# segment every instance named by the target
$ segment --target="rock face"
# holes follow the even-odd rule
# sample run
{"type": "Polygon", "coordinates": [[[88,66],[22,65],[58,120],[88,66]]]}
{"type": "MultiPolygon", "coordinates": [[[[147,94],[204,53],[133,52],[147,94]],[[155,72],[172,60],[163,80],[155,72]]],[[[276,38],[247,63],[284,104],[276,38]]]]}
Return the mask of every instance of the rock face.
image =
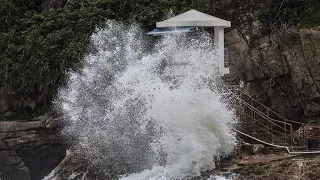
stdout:
{"type": "Polygon", "coordinates": [[[284,23],[280,26],[276,26],[271,22],[262,20],[266,14],[270,14],[270,0],[263,1],[253,0],[249,2],[241,0],[220,0],[218,1],[208,1],[206,12],[215,16],[232,21],[232,27],[228,29],[225,37],[230,59],[230,71],[232,74],[231,79],[244,81],[246,87],[256,99],[275,110],[285,117],[293,120],[304,121],[320,118],[320,86],[320,28],[303,28],[291,27],[284,23]]]}
{"type": "Polygon", "coordinates": [[[226,42],[231,57],[237,57],[230,60],[232,68],[233,76],[242,80],[247,83],[248,87],[257,99],[268,105],[273,109],[279,112],[286,117],[295,120],[300,120],[304,117],[311,118],[315,118],[320,116],[320,35],[320,31],[311,29],[294,29],[286,30],[281,34],[274,34],[265,36],[258,38],[255,46],[251,48],[241,33],[235,29],[227,33],[226,38],[226,42]]]}
{"type": "Polygon", "coordinates": [[[311,28],[307,29],[292,27],[285,24],[279,27],[275,27],[271,24],[263,24],[260,17],[268,13],[270,0],[262,1],[253,0],[249,5],[246,1],[238,0],[233,1],[215,1],[210,4],[207,11],[216,16],[221,17],[232,22],[232,27],[228,29],[225,38],[230,58],[229,62],[231,75],[233,79],[244,81],[248,90],[250,90],[252,95],[260,101],[278,112],[285,117],[290,119],[303,121],[320,117],[320,93],[319,89],[320,69],[320,53],[319,49],[320,45],[320,32],[319,28],[311,28]]]}
{"type": "Polygon", "coordinates": [[[6,95],[3,89],[4,88],[0,88],[0,114],[3,114],[9,111],[11,103],[10,105],[9,101],[9,96],[6,95]]]}
{"type": "Polygon", "coordinates": [[[113,175],[109,169],[105,167],[100,167],[96,164],[89,160],[86,155],[83,154],[77,147],[73,147],[73,149],[71,149],[69,154],[63,160],[49,175],[44,178],[44,180],[51,180],[62,179],[60,180],[69,179],[79,180],[82,179],[90,180],[103,179],[117,179],[117,177],[113,175]]]}
{"type": "Polygon", "coordinates": [[[20,121],[0,122],[0,180],[13,179],[25,180],[34,179],[41,179],[57,166],[65,156],[65,148],[59,141],[57,128],[58,126],[59,119],[54,119],[47,116],[41,116],[43,117],[34,118],[33,121],[20,121]]]}

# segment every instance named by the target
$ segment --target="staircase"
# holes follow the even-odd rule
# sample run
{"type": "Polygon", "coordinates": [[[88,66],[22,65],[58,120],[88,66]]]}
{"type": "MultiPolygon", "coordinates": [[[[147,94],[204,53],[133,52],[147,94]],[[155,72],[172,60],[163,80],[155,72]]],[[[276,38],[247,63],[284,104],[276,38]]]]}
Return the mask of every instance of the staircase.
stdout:
{"type": "MultiPolygon", "coordinates": [[[[286,119],[277,113],[256,100],[247,94],[236,88],[233,88],[232,93],[233,104],[236,104],[237,108],[237,115],[240,121],[240,127],[238,127],[238,130],[255,138],[267,143],[280,146],[284,146],[290,149],[290,151],[304,151],[308,150],[309,146],[309,142],[312,140],[320,140],[320,126],[318,125],[308,124],[286,119]]],[[[247,138],[246,141],[252,141],[252,138],[247,138]]]]}

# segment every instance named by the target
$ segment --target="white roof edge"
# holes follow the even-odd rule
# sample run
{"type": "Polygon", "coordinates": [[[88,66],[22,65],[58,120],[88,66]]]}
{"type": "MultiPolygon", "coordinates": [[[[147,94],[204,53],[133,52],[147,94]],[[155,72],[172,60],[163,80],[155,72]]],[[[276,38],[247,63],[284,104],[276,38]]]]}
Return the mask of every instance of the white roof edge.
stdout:
{"type": "Polygon", "coordinates": [[[172,27],[187,27],[191,26],[204,27],[220,27],[227,28],[231,27],[231,22],[229,21],[227,21],[223,23],[217,23],[210,21],[163,21],[161,22],[157,22],[156,25],[157,28],[172,27]]]}
{"type": "Polygon", "coordinates": [[[200,12],[192,9],[191,10],[166,20],[165,21],[157,22],[156,25],[158,28],[169,27],[180,27],[189,26],[208,27],[221,27],[226,28],[231,27],[231,22],[200,12]]]}

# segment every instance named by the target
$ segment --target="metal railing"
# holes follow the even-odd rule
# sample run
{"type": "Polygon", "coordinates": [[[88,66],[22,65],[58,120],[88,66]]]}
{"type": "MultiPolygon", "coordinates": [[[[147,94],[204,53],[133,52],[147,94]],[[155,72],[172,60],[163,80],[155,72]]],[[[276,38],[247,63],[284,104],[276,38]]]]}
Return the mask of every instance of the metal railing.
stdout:
{"type": "Polygon", "coordinates": [[[291,151],[288,147],[284,146],[274,145],[276,144],[271,144],[267,142],[263,141],[259,139],[249,135],[236,129],[235,130],[236,132],[240,134],[255,140],[263,144],[274,147],[279,148],[285,149],[289,154],[320,154],[320,153],[319,149],[318,151],[301,151],[295,152],[291,151]]]}
{"type": "Polygon", "coordinates": [[[282,116],[250,96],[240,90],[236,90],[236,95],[239,105],[238,109],[240,117],[248,121],[252,122],[253,128],[252,134],[256,134],[257,127],[263,128],[266,132],[270,133],[271,137],[270,143],[275,144],[275,139],[277,141],[276,143],[285,144],[292,146],[296,145],[301,146],[308,148],[308,142],[313,139],[320,140],[320,126],[306,123],[302,123],[297,121],[287,119],[282,116]],[[300,127],[298,130],[294,129],[294,127],[300,127]]]}

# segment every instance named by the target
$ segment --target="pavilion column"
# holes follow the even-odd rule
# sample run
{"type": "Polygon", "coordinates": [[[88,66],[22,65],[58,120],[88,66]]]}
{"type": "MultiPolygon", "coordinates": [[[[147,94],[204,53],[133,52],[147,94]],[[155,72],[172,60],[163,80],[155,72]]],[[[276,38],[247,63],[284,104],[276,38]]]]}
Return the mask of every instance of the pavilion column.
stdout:
{"type": "MultiPolygon", "coordinates": [[[[157,22],[156,25],[157,28],[180,27],[210,27],[210,28],[214,27],[214,40],[215,44],[217,47],[217,57],[216,57],[219,62],[219,74],[220,76],[224,76],[225,74],[229,74],[229,68],[225,68],[224,66],[225,62],[224,37],[224,28],[228,28],[231,27],[231,22],[210,15],[191,9],[191,10],[176,16],[160,22],[157,22]]],[[[158,34],[160,33],[153,32],[148,33],[151,34],[158,34]]],[[[167,33],[163,33],[161,34],[165,34],[167,33]]]]}
{"type": "Polygon", "coordinates": [[[225,74],[229,74],[229,68],[225,68],[224,65],[224,61],[225,57],[224,52],[224,28],[222,27],[216,26],[218,27],[214,27],[214,42],[217,48],[217,56],[219,63],[219,74],[223,76],[225,74]]]}

